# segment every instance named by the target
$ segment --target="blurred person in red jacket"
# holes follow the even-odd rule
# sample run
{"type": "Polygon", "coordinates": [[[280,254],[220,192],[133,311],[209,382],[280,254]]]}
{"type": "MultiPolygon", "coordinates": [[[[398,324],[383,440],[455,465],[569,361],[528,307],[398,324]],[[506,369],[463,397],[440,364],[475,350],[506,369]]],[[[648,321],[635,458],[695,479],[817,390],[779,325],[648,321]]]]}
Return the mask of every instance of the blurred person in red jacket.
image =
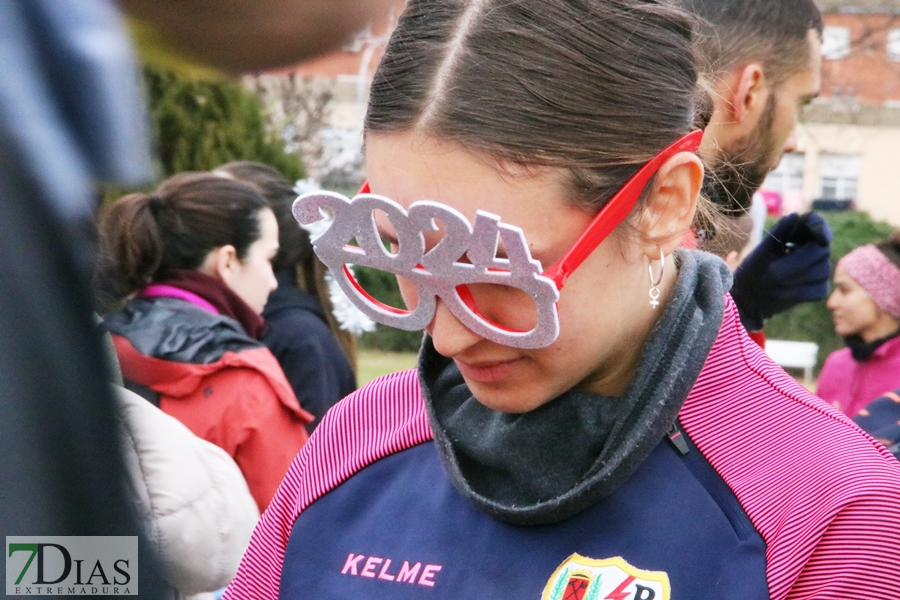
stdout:
{"type": "Polygon", "coordinates": [[[184,173],[169,178],[152,194],[130,194],[112,204],[101,214],[100,227],[101,256],[100,287],[115,299],[127,300],[122,309],[107,316],[104,325],[112,333],[126,386],[151,400],[165,412],[181,420],[195,434],[225,449],[238,462],[260,511],[264,511],[294,456],[308,439],[305,426],[313,417],[302,409],[275,357],[261,341],[266,323],[260,315],[271,292],[278,286],[270,263],[279,250],[278,225],[272,210],[253,186],[207,173],[184,173]]]}

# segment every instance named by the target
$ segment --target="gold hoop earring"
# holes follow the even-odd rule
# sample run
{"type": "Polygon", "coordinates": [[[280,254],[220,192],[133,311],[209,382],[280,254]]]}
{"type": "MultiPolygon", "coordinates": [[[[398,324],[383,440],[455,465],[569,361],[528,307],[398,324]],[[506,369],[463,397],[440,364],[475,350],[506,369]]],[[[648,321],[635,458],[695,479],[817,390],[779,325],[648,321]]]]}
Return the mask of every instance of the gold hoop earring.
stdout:
{"type": "Polygon", "coordinates": [[[661,248],[660,249],[660,265],[659,276],[655,280],[653,273],[652,260],[648,266],[651,285],[649,292],[650,300],[650,304],[652,308],[656,309],[660,304],[659,300],[661,293],[659,286],[662,282],[665,270],[665,257],[661,248]]]}

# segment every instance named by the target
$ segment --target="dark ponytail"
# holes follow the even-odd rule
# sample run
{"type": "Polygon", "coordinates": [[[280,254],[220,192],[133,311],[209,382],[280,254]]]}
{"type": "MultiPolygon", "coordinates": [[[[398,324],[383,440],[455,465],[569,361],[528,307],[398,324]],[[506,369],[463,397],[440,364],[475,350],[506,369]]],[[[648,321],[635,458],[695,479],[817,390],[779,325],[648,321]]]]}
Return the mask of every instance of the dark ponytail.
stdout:
{"type": "Polygon", "coordinates": [[[148,283],[159,268],[162,257],[162,242],[154,214],[158,207],[159,197],[148,194],[130,194],[117,201],[101,214],[99,226],[101,255],[99,285],[101,292],[111,300],[123,298],[148,283]]]}

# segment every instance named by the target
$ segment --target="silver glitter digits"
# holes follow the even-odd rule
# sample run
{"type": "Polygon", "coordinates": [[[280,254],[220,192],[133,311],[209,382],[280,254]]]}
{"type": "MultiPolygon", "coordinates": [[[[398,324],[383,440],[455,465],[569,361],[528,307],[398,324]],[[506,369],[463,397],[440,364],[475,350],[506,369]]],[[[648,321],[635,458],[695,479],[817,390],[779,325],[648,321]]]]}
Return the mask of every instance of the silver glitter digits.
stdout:
{"type": "Polygon", "coordinates": [[[473,225],[456,209],[431,201],[417,201],[407,211],[391,199],[373,194],[361,194],[351,200],[337,193],[318,191],[298,197],[293,206],[294,217],[302,224],[309,224],[327,217],[326,211],[331,213],[334,221],[324,233],[312,240],[315,251],[352,302],[376,322],[404,330],[424,329],[433,319],[438,296],[459,321],[478,335],[500,344],[526,349],[549,346],[559,335],[559,325],[556,307],[559,293],[553,281],[543,275],[540,263],[532,258],[521,229],[501,223],[499,217],[479,210],[473,225]],[[476,283],[497,284],[521,290],[531,296],[537,311],[537,321],[533,330],[522,332],[502,327],[475,313],[458,295],[457,286],[476,283]],[[365,266],[402,276],[415,286],[419,302],[412,311],[394,310],[374,302],[357,287],[342,267],[346,264],[365,266]],[[376,210],[384,211],[395,228],[399,250],[394,255],[384,248],[373,216],[376,210]],[[436,246],[425,254],[424,232],[437,230],[436,219],[444,225],[444,234],[436,246]],[[496,258],[498,239],[502,239],[508,259],[496,258]],[[457,262],[463,255],[467,255],[472,264],[457,262]],[[347,246],[355,238],[359,246],[347,246]]]}

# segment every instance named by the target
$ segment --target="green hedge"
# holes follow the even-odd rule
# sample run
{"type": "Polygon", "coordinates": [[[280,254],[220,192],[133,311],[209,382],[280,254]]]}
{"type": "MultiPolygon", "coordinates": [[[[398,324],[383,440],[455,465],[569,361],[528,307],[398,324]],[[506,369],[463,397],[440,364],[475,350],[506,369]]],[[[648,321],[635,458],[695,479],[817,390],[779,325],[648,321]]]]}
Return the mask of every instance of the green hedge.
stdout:
{"type": "MultiPolygon", "coordinates": [[[[360,346],[364,348],[395,352],[414,352],[418,350],[422,339],[422,331],[405,331],[382,325],[378,323],[374,332],[364,333],[359,340],[360,346]]],[[[364,289],[376,298],[392,306],[404,306],[402,299],[397,288],[395,276],[389,273],[356,265],[353,267],[355,276],[364,289]]]]}
{"type": "Polygon", "coordinates": [[[144,78],[149,100],[158,158],[163,176],[185,171],[205,171],[234,160],[250,160],[262,162],[273,166],[292,182],[305,176],[300,157],[285,151],[283,142],[267,132],[261,100],[237,81],[213,81],[185,79],[171,72],[145,67],[144,78]]]}
{"type": "MultiPolygon", "coordinates": [[[[267,131],[262,103],[255,95],[238,82],[229,80],[199,80],[187,79],[172,72],[144,66],[144,77],[159,180],[183,171],[207,171],[227,162],[237,160],[259,161],[277,168],[290,182],[305,177],[305,170],[299,157],[286,151],[283,142],[267,131]]],[[[158,184],[157,180],[139,188],[104,185],[99,191],[102,202],[112,202],[126,194],[137,191],[150,192],[158,184]]]]}
{"type": "MultiPolygon", "coordinates": [[[[773,339],[816,342],[819,347],[817,370],[821,368],[823,362],[829,353],[844,346],[843,340],[835,334],[831,314],[825,305],[826,299],[817,302],[801,304],[786,312],[769,319],[765,325],[766,338],[773,339]]],[[[834,236],[831,248],[832,265],[836,264],[838,260],[855,248],[887,236],[894,229],[890,224],[872,220],[865,212],[839,212],[835,213],[821,213],[831,226],[834,236]]],[[[770,228],[774,224],[774,220],[767,224],[770,228]]]]}

